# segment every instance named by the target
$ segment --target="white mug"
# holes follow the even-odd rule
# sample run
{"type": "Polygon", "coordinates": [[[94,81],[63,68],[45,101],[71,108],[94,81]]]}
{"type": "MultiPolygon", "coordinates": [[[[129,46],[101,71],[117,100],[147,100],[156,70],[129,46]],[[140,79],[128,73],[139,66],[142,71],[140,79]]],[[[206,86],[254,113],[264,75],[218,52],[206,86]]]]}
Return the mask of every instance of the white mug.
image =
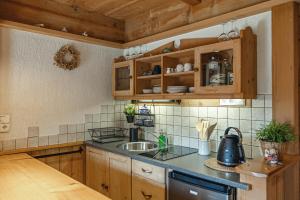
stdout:
{"type": "Polygon", "coordinates": [[[183,72],[184,70],[184,66],[181,64],[177,64],[176,68],[176,72],[183,72]]]}
{"type": "Polygon", "coordinates": [[[166,74],[167,73],[168,74],[173,72],[173,69],[171,68],[167,68],[166,74]]]}
{"type": "Polygon", "coordinates": [[[184,70],[185,72],[193,70],[192,69],[192,64],[190,63],[185,63],[184,66],[184,70]]]}

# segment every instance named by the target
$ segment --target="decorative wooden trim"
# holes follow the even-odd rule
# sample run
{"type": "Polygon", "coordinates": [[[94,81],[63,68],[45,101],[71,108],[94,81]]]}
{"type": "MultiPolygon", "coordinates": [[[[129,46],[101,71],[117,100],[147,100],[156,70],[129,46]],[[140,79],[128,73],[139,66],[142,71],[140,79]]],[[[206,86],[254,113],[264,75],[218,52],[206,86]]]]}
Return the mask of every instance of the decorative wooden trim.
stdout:
{"type": "Polygon", "coordinates": [[[2,155],[6,155],[20,153],[25,153],[35,151],[45,150],[59,148],[69,147],[82,145],[85,143],[83,142],[71,142],[73,143],[58,144],[45,146],[39,147],[25,148],[13,150],[6,151],[0,152],[0,156],[2,155]]]}
{"type": "Polygon", "coordinates": [[[159,40],[178,35],[186,33],[200,29],[205,28],[226,22],[232,19],[242,18],[260,13],[267,11],[270,11],[272,7],[283,4],[289,2],[299,2],[299,0],[271,0],[251,6],[244,8],[231,12],[214,17],[197,22],[187,25],[183,26],[163,32],[146,37],[136,40],[128,42],[123,44],[123,48],[126,48],[143,44],[148,43],[159,40]]]}
{"type": "Polygon", "coordinates": [[[115,48],[122,49],[123,45],[120,43],[112,42],[105,40],[88,37],[83,36],[65,32],[50,29],[46,28],[43,28],[31,25],[24,24],[16,22],[14,22],[6,20],[1,20],[0,18],[0,27],[2,27],[25,31],[42,34],[46,35],[51,36],[68,39],[91,44],[100,45],[115,48]]]}

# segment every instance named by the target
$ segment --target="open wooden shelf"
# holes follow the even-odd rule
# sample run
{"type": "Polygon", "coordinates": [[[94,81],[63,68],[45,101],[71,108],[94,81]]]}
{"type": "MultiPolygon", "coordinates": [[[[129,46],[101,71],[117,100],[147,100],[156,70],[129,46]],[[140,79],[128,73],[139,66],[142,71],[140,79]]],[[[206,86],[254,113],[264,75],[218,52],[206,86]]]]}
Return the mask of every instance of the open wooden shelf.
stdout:
{"type": "Polygon", "coordinates": [[[151,75],[139,76],[136,78],[140,80],[147,79],[160,79],[161,78],[161,74],[156,74],[158,75],[151,75]]]}
{"type": "Polygon", "coordinates": [[[172,77],[181,76],[190,75],[194,75],[194,71],[190,71],[186,72],[178,72],[166,74],[163,75],[166,77],[172,77]]]}

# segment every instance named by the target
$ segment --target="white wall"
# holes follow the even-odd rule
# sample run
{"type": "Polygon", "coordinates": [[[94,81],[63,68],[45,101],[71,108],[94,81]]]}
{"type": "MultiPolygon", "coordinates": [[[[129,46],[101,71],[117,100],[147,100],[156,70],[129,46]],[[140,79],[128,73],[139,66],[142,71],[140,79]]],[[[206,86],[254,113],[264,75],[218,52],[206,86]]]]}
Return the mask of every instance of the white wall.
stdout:
{"type": "MultiPolygon", "coordinates": [[[[272,94],[272,39],[271,16],[271,12],[266,12],[260,14],[244,18],[238,20],[234,23],[239,30],[245,27],[250,26],[254,32],[257,36],[257,57],[258,61],[257,65],[258,85],[258,94],[272,94]]],[[[147,44],[149,49],[153,49],[173,41],[177,39],[196,38],[214,37],[218,37],[223,31],[223,25],[219,25],[195,31],[177,36],[157,41],[147,44]]],[[[231,29],[231,23],[227,23],[225,27],[225,32],[229,32],[231,29]]]]}
{"type": "Polygon", "coordinates": [[[111,90],[111,65],[113,58],[119,56],[122,52],[121,50],[71,41],[64,39],[26,32],[2,28],[0,28],[0,114],[10,114],[12,120],[10,133],[0,135],[1,140],[27,137],[27,129],[31,126],[39,126],[40,131],[40,136],[58,134],[58,129],[60,124],[84,123],[84,114],[89,113],[99,113],[101,104],[109,103],[112,101],[111,90]],[[81,54],[81,62],[79,68],[71,71],[66,71],[53,65],[53,56],[60,47],[66,44],[74,44],[81,54]]]}

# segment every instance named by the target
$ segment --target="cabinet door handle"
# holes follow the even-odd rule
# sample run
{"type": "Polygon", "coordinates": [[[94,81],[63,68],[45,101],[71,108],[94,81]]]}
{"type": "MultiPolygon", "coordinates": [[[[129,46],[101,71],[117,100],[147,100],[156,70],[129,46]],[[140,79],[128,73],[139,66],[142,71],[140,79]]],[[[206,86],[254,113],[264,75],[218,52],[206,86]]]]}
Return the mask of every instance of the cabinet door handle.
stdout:
{"type": "Polygon", "coordinates": [[[129,79],[132,79],[134,77],[131,75],[130,74],[129,79]]]}
{"type": "Polygon", "coordinates": [[[104,184],[101,184],[102,189],[104,189],[108,191],[108,185],[107,185],[103,183],[104,184]]]}
{"type": "Polygon", "coordinates": [[[145,173],[152,174],[152,171],[151,170],[147,170],[143,168],[142,167],[142,171],[145,173]]]}
{"type": "Polygon", "coordinates": [[[198,72],[199,70],[199,68],[194,68],[194,72],[198,72]]]}
{"type": "Polygon", "coordinates": [[[152,195],[148,195],[144,193],[146,192],[142,191],[141,192],[142,194],[145,199],[148,200],[152,198],[152,195]]]}

